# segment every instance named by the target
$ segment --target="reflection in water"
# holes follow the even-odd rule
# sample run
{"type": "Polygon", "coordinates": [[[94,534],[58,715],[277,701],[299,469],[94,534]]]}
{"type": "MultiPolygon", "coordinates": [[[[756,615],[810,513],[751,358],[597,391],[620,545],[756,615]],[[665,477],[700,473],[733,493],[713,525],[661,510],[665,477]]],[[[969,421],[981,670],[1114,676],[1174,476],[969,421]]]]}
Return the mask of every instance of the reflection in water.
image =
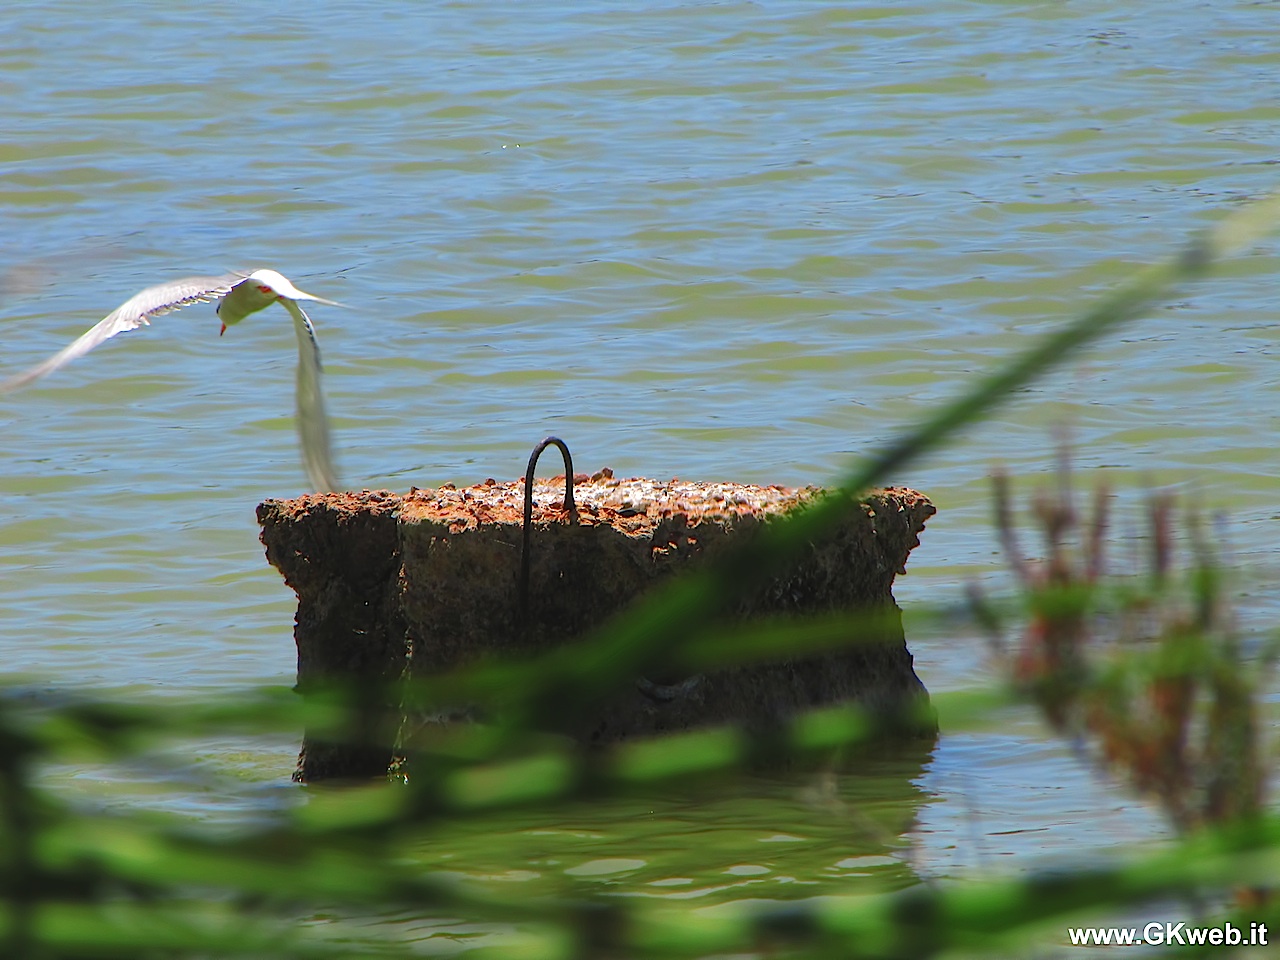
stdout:
{"type": "MultiPolygon", "coordinates": [[[[918,883],[904,837],[927,797],[917,784],[932,754],[932,745],[918,743],[861,751],[826,769],[710,778],[697,785],[619,799],[566,804],[554,811],[509,811],[480,822],[454,821],[405,847],[426,866],[509,895],[515,885],[524,897],[635,897],[714,909],[756,900],[793,900],[833,894],[878,893],[918,883]]],[[[384,924],[386,935],[414,940],[462,937],[509,937],[519,925],[460,923],[456,918],[426,917],[424,912],[377,917],[325,917],[333,926],[384,924]]]]}
{"type": "Polygon", "coordinates": [[[447,840],[429,839],[415,850],[428,865],[464,870],[471,877],[501,875],[511,867],[538,873],[528,878],[532,893],[570,893],[578,888],[640,896],[729,901],[750,888],[754,897],[766,886],[778,897],[892,889],[915,882],[904,840],[927,796],[918,785],[934,748],[926,742],[877,747],[841,761],[839,769],[796,771],[786,774],[713,777],[696,786],[622,799],[567,805],[551,813],[513,813],[471,829],[465,824],[451,825],[447,840]]]}

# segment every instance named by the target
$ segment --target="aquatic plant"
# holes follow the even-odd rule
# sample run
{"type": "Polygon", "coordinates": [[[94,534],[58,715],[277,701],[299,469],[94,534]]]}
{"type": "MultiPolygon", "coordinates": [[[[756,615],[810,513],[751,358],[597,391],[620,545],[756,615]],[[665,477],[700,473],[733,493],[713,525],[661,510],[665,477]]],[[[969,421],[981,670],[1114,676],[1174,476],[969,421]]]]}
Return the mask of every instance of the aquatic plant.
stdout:
{"type": "Polygon", "coordinates": [[[1003,549],[1019,586],[1025,625],[1017,645],[1006,644],[995,611],[973,595],[1011,680],[1038,705],[1049,726],[1108,768],[1123,775],[1141,793],[1157,800],[1169,821],[1181,831],[1260,816],[1264,808],[1267,767],[1261,729],[1264,685],[1271,677],[1272,651],[1245,661],[1223,589],[1223,573],[1201,517],[1192,509],[1187,515],[1190,568],[1181,576],[1175,564],[1175,498],[1169,493],[1150,494],[1147,505],[1146,569],[1105,577],[1109,494],[1104,484],[1095,488],[1089,517],[1082,517],[1074,500],[1067,452],[1062,454],[1055,488],[1036,493],[1031,512],[1043,538],[1045,555],[1038,563],[1028,560],[1020,547],[1007,475],[994,477],[996,523],[1003,549]]]}

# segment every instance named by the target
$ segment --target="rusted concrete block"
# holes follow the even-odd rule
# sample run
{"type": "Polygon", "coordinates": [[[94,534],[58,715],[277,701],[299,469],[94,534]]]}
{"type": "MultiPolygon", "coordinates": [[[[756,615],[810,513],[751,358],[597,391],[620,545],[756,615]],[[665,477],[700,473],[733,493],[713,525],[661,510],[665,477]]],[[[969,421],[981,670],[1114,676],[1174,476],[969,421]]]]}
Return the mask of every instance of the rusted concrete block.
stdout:
{"type": "MultiPolygon", "coordinates": [[[[819,489],[615,478],[607,470],[574,484],[580,523],[570,526],[563,502],[564,478],[535,482],[529,608],[522,619],[518,589],[524,481],[395,493],[384,491],[319,495],[263,502],[257,509],[267,556],[300,598],[295,628],[300,691],[336,678],[384,681],[445,671],[486,654],[538,650],[581,637],[666,577],[714,555],[762,524],[822,493],[819,489]]],[[[592,743],[734,720],[764,723],[804,708],[853,698],[889,715],[928,697],[914,671],[891,590],[934,507],[922,494],[901,487],[868,493],[846,522],[732,611],[733,618],[857,609],[889,612],[895,629],[891,641],[773,663],[727,669],[697,677],[635,677],[635,684],[604,698],[572,734],[592,743]]],[[[307,738],[299,761],[298,779],[377,775],[392,763],[394,739],[381,732],[360,744],[334,745],[307,738]]]]}

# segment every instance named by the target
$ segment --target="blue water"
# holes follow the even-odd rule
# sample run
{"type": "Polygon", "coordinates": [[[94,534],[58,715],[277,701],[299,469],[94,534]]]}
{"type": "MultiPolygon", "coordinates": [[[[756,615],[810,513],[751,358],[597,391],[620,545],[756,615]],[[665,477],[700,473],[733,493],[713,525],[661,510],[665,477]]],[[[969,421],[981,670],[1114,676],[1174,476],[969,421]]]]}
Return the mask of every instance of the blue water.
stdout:
{"type": "MultiPolygon", "coordinates": [[[[755,3],[665,3],[627,10],[590,4],[314,4],[285,15],[240,1],[191,8],[155,3],[9,5],[0,12],[0,90],[9,132],[0,141],[0,333],[4,374],[43,359],[145,285],[189,274],[265,265],[348,307],[315,309],[342,476],[351,487],[401,488],[516,476],[532,444],[551,431],[569,440],[580,469],[660,477],[827,484],[911,422],[1237,202],[1277,187],[1276,4],[977,3],[876,6],[765,0],[755,3]]],[[[140,694],[205,692],[293,680],[292,595],[262,557],[252,510],[261,499],[306,491],[292,430],[294,339],[284,311],[264,311],[219,339],[212,306],[194,306],[116,340],[29,391],[0,398],[0,650],[6,671],[140,694]]],[[[1103,475],[1135,510],[1147,485],[1171,486],[1226,514],[1246,625],[1274,621],[1280,391],[1275,306],[1276,246],[1268,243],[1056,372],[948,447],[890,479],[926,491],[940,507],[896,592],[906,607],[958,603],[967,581],[1006,584],[990,525],[986,476],[998,464],[1029,482],[1052,473],[1056,427],[1068,426],[1083,481],[1103,475]]],[[[1122,792],[1096,804],[1096,780],[1024,715],[1013,733],[946,736],[922,777],[921,842],[935,872],[1068,850],[1079,842],[1159,834],[1157,821],[1122,792]]],[[[993,672],[978,638],[962,627],[912,635],[918,671],[934,691],[991,683],[993,672]]],[[[227,748],[208,754],[267,782],[287,777],[291,747],[227,748]]]]}

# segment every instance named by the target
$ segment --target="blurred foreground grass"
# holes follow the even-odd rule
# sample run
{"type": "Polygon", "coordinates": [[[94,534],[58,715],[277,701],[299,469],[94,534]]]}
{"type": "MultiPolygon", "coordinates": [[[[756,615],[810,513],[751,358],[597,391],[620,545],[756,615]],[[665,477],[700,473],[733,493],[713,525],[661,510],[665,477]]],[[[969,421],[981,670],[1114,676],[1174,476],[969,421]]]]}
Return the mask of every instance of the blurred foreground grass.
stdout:
{"type": "MultiPolygon", "coordinates": [[[[465,699],[495,706],[496,723],[444,727],[410,749],[413,773],[409,781],[308,789],[298,800],[223,829],[143,809],[91,810],[52,789],[41,772],[56,763],[126,764],[201,738],[279,736],[305,727],[335,739],[356,726],[361,690],[302,699],[283,689],[180,704],[124,703],[11,683],[0,698],[0,953],[23,958],[419,956],[422,950],[376,924],[324,924],[328,917],[445,916],[514,926],[498,952],[515,956],[705,956],[731,954],[915,957],[939,954],[1024,955],[1031,944],[1061,941],[1065,926],[1147,905],[1175,903],[1208,922],[1280,924],[1280,905],[1267,888],[1280,874],[1280,821],[1263,802],[1266,756],[1250,667],[1212,616],[1193,614],[1161,625],[1147,643],[1098,661],[1084,639],[1109,584],[1096,568],[1066,569],[1050,515],[1048,574],[1021,577],[1030,621],[1008,690],[933,698],[944,730],[961,729],[1016,697],[1029,697],[1064,736],[1094,741],[1104,761],[1125,766],[1137,788],[1160,793],[1182,837],[1156,852],[1138,850],[1100,866],[1067,864],[1022,878],[939,883],[910,882],[855,896],[819,896],[790,902],[743,900],[718,911],[697,910],[674,900],[506,892],[430,866],[410,852],[489,825],[506,810],[629,797],[714,775],[716,789],[731,790],[733,773],[760,761],[823,764],[874,735],[876,721],[852,705],[814,710],[763,738],[738,728],[714,729],[588,752],[539,732],[599,692],[671,663],[702,670],[751,658],[799,656],[849,637],[848,618],[761,624],[728,636],[710,631],[715,613],[818,537],[855,498],[837,494],[798,514],[719,563],[672,583],[589,639],[530,661],[487,663],[421,682],[403,696],[422,702],[465,699]],[[1194,754],[1217,762],[1209,774],[1191,764],[1194,754]]],[[[1169,262],[1146,268],[1104,301],[975,384],[971,390],[850,472],[839,493],[856,495],[940,445],[1072,352],[1138,315],[1269,232],[1280,216],[1280,199],[1240,207],[1169,262]]],[[[1215,592],[1205,563],[1187,597],[1201,614],[1215,592]]]]}

